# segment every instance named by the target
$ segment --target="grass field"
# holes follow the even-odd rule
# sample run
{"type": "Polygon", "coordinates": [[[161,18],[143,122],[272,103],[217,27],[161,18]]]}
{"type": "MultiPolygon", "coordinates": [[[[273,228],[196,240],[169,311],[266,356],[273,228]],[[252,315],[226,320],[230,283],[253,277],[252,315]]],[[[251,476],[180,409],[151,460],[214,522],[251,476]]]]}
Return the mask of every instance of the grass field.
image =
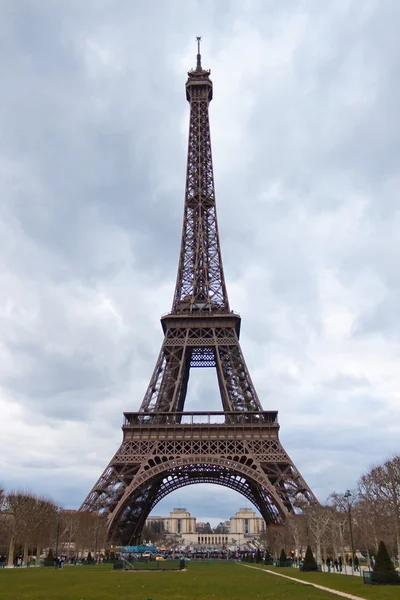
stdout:
{"type": "MultiPolygon", "coordinates": [[[[338,596],[271,575],[233,563],[206,563],[202,564],[190,562],[186,571],[178,572],[118,572],[102,566],[84,567],[68,567],[58,571],[50,568],[26,569],[8,569],[0,570],[0,600],[149,600],[237,600],[258,599],[273,600],[332,600],[338,596]]],[[[354,594],[364,598],[376,600],[399,600],[399,588],[364,586],[361,579],[337,575],[300,573],[294,569],[280,569],[279,572],[318,583],[354,594]]]]}
{"type": "MultiPolygon", "coordinates": [[[[400,600],[400,586],[383,586],[365,585],[361,576],[349,576],[337,573],[333,574],[323,573],[305,573],[301,572],[297,569],[287,568],[282,569],[268,566],[266,569],[275,572],[283,574],[287,576],[314,583],[361,597],[367,600],[400,600]]],[[[336,597],[329,594],[331,599],[336,597]]]]}

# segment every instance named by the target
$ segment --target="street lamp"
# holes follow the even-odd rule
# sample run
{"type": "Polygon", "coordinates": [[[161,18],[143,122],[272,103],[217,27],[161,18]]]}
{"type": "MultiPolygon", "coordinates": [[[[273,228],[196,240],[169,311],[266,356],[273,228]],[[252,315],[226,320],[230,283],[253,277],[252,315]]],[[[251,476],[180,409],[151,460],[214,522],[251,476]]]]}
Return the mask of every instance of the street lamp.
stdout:
{"type": "Polygon", "coordinates": [[[352,527],[351,510],[351,506],[350,499],[352,495],[350,491],[351,490],[347,490],[343,497],[346,498],[347,502],[348,509],[349,525],[351,541],[352,559],[352,575],[354,575],[354,550],[353,531],[352,527]]]}
{"type": "Polygon", "coordinates": [[[98,538],[98,533],[99,529],[100,528],[96,527],[95,544],[95,560],[97,564],[97,554],[98,538]]]}
{"type": "Polygon", "coordinates": [[[57,569],[58,567],[58,549],[59,541],[60,527],[61,513],[59,509],[57,512],[57,531],[56,540],[55,565],[57,569]]]}

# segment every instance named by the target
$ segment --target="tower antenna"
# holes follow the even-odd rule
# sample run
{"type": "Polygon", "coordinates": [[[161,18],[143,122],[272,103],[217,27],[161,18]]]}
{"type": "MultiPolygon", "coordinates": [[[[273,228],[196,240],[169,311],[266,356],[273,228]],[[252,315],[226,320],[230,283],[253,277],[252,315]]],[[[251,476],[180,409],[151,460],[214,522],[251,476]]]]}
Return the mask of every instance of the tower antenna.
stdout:
{"type": "Polygon", "coordinates": [[[200,44],[202,38],[200,37],[202,36],[198,36],[196,37],[198,49],[197,57],[197,61],[196,70],[200,70],[202,69],[201,64],[200,44]]]}

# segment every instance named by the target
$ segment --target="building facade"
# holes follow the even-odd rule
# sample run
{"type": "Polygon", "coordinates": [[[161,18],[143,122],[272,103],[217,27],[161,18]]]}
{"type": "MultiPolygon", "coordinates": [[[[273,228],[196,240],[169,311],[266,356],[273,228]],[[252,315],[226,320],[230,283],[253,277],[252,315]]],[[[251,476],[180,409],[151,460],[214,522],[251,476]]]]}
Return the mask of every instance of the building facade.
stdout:
{"type": "Polygon", "coordinates": [[[196,523],[196,519],[184,508],[174,508],[168,517],[150,516],[146,521],[146,526],[174,537],[183,545],[195,547],[203,547],[236,548],[240,549],[253,540],[258,538],[267,531],[265,521],[250,508],[241,508],[228,520],[223,522],[213,531],[205,531],[205,523],[196,523]]]}
{"type": "Polygon", "coordinates": [[[230,518],[230,534],[237,534],[258,536],[266,532],[266,525],[264,519],[258,517],[252,509],[248,508],[240,508],[235,514],[235,516],[230,518]]]}
{"type": "Polygon", "coordinates": [[[176,535],[174,534],[180,535],[194,533],[196,532],[196,519],[192,517],[190,513],[184,508],[174,508],[168,517],[150,516],[146,521],[146,526],[155,529],[154,525],[157,524],[160,532],[164,531],[166,533],[176,535]]]}

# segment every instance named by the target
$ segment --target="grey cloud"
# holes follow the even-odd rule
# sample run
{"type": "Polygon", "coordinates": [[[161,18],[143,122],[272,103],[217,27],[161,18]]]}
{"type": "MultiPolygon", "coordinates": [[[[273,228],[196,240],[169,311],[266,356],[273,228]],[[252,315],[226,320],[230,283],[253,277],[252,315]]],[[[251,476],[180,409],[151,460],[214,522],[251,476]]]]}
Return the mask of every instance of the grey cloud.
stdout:
{"type": "MultiPolygon", "coordinates": [[[[324,6],[317,0],[295,3],[229,1],[121,3],[74,0],[66,4],[43,1],[6,3],[0,30],[3,45],[0,54],[3,123],[0,144],[0,233],[4,245],[0,261],[0,409],[4,418],[0,435],[9,440],[16,426],[24,429],[31,457],[18,450],[6,459],[3,478],[9,487],[30,485],[39,491],[51,490],[62,504],[77,507],[120,443],[121,411],[139,408],[162,340],[159,315],[169,309],[174,287],[182,220],[188,111],[184,93],[185,71],[195,65],[194,35],[204,35],[203,63],[212,68],[215,96],[210,108],[219,221],[223,256],[232,308],[242,313],[242,347],[264,407],[280,410],[281,436],[294,461],[322,500],[335,486],[350,487],[375,455],[381,457],[397,448],[397,433],[387,431],[387,414],[399,422],[394,400],[400,382],[390,362],[399,356],[397,294],[399,288],[398,195],[398,5],[394,0],[382,4],[350,2],[324,6]],[[336,308],[350,310],[354,321],[340,336],[341,317],[336,308]]],[[[230,492],[205,488],[201,495],[193,487],[174,493],[155,509],[170,508],[179,496],[193,514],[212,517],[214,497],[221,505],[221,518],[233,515],[240,501],[230,492]]],[[[187,408],[221,408],[215,373],[192,373],[187,408]]]]}
{"type": "MultiPolygon", "coordinates": [[[[325,382],[325,385],[340,390],[349,390],[370,387],[370,383],[366,376],[360,377],[353,376],[346,374],[342,373],[338,373],[332,379],[325,382]]],[[[377,402],[378,406],[381,403],[377,402]]]]}

